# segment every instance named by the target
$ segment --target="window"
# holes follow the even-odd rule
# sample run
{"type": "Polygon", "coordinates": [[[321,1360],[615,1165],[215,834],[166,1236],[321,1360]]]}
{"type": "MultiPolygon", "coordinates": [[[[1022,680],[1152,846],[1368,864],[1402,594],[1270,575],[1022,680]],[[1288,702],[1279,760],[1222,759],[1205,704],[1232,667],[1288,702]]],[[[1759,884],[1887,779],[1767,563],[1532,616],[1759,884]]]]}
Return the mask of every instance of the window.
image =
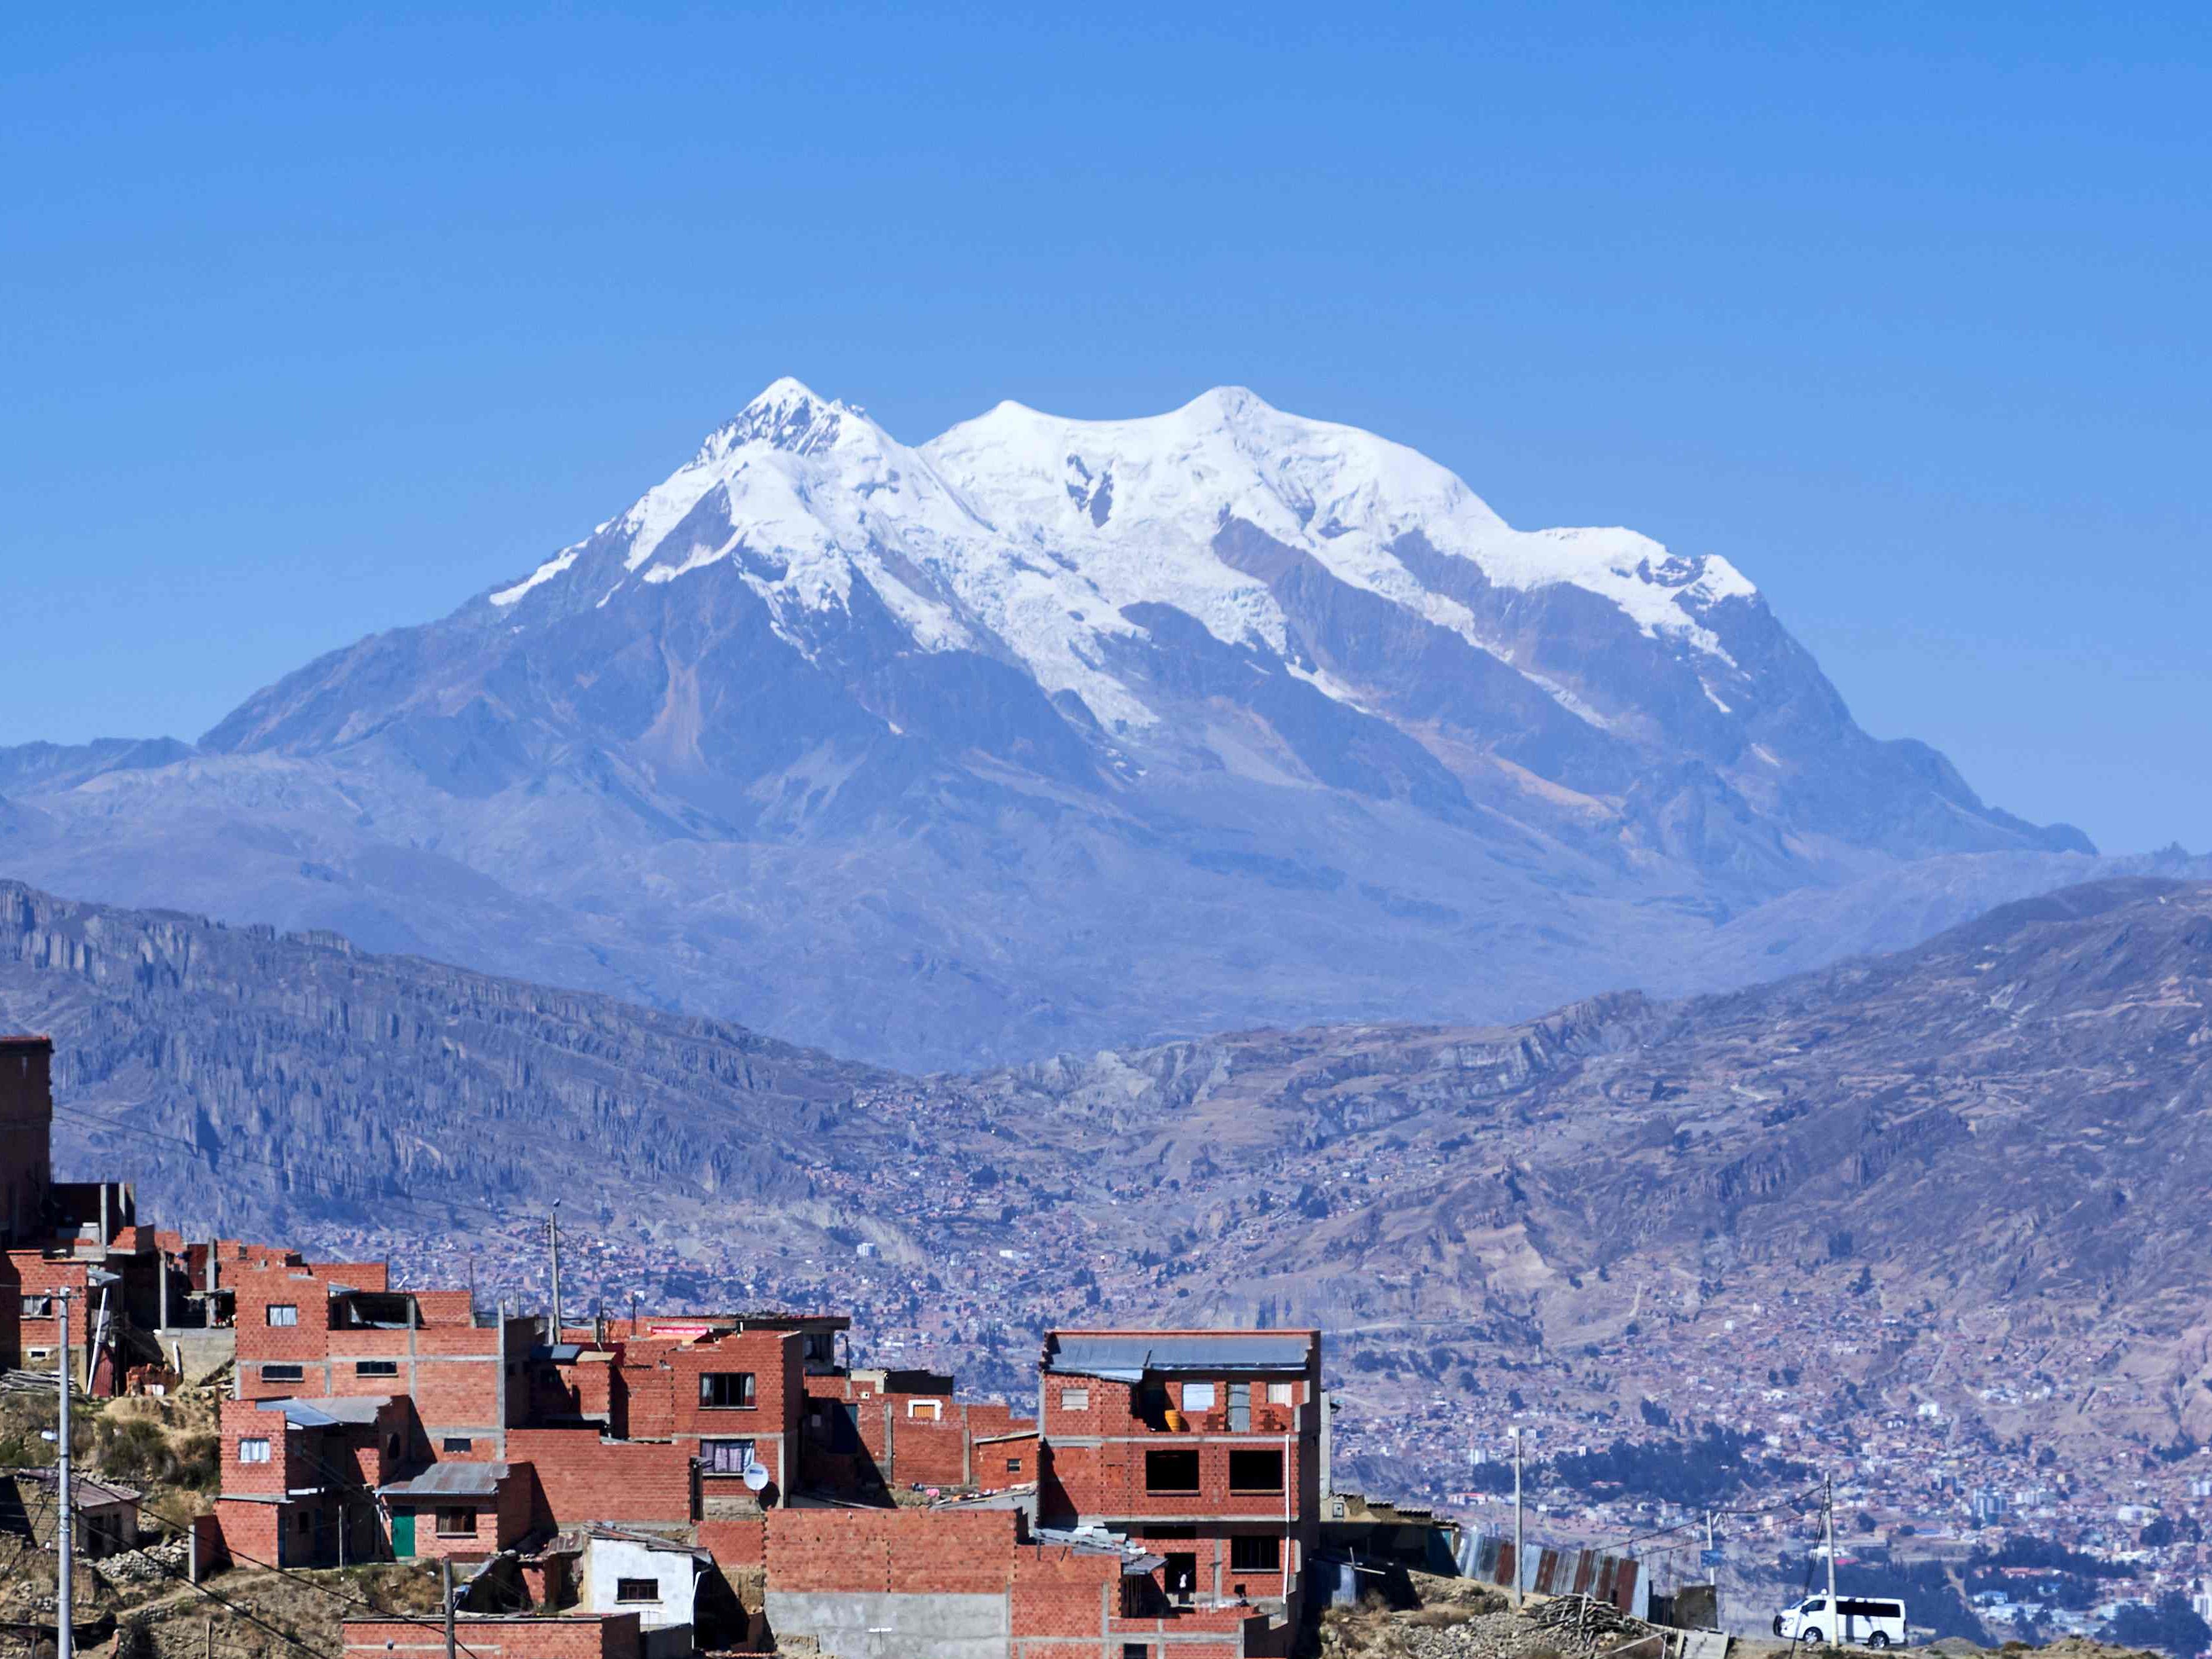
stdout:
{"type": "Polygon", "coordinates": [[[1182,1408],[1186,1413],[1212,1410],[1216,1405],[1216,1385],[1210,1382],[1183,1383],[1182,1392],[1182,1408]]]}
{"type": "Polygon", "coordinates": [[[385,1359],[381,1360],[361,1360],[355,1363],[356,1376],[364,1377],[378,1377],[396,1376],[398,1373],[398,1361],[385,1359]]]}
{"type": "Polygon", "coordinates": [[[473,1439],[467,1437],[444,1437],[441,1443],[441,1452],[447,1454],[467,1454],[473,1450],[473,1439]]]}
{"type": "Polygon", "coordinates": [[[312,1524],[312,1516],[306,1510],[302,1509],[295,1514],[295,1532],[304,1534],[310,1531],[312,1524]]]}
{"type": "Polygon", "coordinates": [[[1023,1460],[1018,1456],[1008,1458],[1006,1462],[1006,1472],[1010,1474],[1019,1474],[1022,1470],[1023,1460]]]}
{"type": "Polygon", "coordinates": [[[1121,1659],[1150,1659],[1150,1649],[1143,1643],[1124,1643],[1121,1649],[1121,1659]]]}
{"type": "Polygon", "coordinates": [[[1088,1410],[1090,1403],[1088,1388],[1062,1388],[1059,1399],[1060,1409],[1066,1412],[1081,1412],[1088,1410]]]}
{"type": "Polygon", "coordinates": [[[619,1602],[658,1602],[659,1596],[658,1580],[654,1578],[617,1577],[616,1589],[616,1600],[619,1602]]]}
{"type": "Polygon", "coordinates": [[[303,1379],[303,1368],[298,1364],[264,1364],[260,1370],[261,1380],[269,1382],[297,1382],[303,1379]]]}
{"type": "Polygon", "coordinates": [[[1283,1490],[1283,1455],[1279,1449],[1231,1449],[1229,1455],[1229,1482],[1231,1492],[1273,1492],[1283,1490]]]}
{"type": "Polygon", "coordinates": [[[756,1443],[751,1439],[715,1439],[702,1441],[701,1456],[707,1471],[717,1474],[742,1474],[754,1460],[756,1443]]]}
{"type": "Polygon", "coordinates": [[[46,1295],[24,1295],[21,1300],[20,1316],[28,1318],[48,1318],[52,1316],[52,1297],[46,1295]]]}
{"type": "Polygon", "coordinates": [[[265,1313],[266,1325],[274,1328],[290,1328],[298,1326],[298,1308],[296,1304],[272,1304],[266,1305],[265,1313]]]}
{"type": "Polygon", "coordinates": [[[928,1420],[939,1420],[941,1416],[941,1401],[933,1400],[909,1400],[908,1414],[910,1418],[928,1420]]]}
{"type": "Polygon", "coordinates": [[[1237,1535],[1231,1539],[1230,1565],[1233,1572],[1276,1572],[1281,1569],[1281,1538],[1271,1535],[1237,1535]]]}
{"type": "Polygon", "coordinates": [[[270,1462],[270,1441],[264,1437],[241,1437],[238,1443],[238,1460],[240,1464],[265,1464],[270,1462]]]}
{"type": "Polygon", "coordinates": [[[1271,1405],[1288,1406],[1294,1403],[1295,1385],[1286,1382],[1273,1382],[1267,1385],[1267,1402],[1271,1405]]]}
{"type": "Polygon", "coordinates": [[[436,1511],[435,1534],[442,1538],[470,1538],[477,1535],[477,1512],[473,1509],[446,1508],[436,1511]]]}
{"type": "Polygon", "coordinates": [[[738,1372],[704,1372],[700,1376],[700,1406],[710,1408],[752,1408],[756,1404],[755,1374],[738,1372]]]}
{"type": "Polygon", "coordinates": [[[1170,1450],[1148,1450],[1146,1455],[1146,1483],[1148,1492],[1194,1492],[1200,1489],[1200,1455],[1196,1449],[1170,1450]]]}

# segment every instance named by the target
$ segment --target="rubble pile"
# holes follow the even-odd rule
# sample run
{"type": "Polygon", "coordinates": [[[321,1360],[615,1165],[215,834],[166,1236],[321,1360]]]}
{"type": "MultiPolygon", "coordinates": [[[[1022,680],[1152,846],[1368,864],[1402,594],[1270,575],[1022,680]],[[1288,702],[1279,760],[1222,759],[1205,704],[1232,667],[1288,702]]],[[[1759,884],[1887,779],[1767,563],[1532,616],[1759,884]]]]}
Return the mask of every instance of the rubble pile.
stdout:
{"type": "Polygon", "coordinates": [[[1522,1613],[1497,1608],[1495,1595],[1479,1602],[1454,1605],[1455,1598],[1444,1589],[1455,1581],[1432,1580],[1418,1574],[1413,1577],[1423,1605],[1412,1610],[1392,1610],[1377,1604],[1330,1610],[1322,1621],[1321,1652],[1324,1659],[1594,1659],[1634,1645],[1656,1633],[1656,1628],[1621,1613],[1608,1605],[1586,1597],[1560,1597],[1531,1604],[1522,1613]]]}
{"type": "Polygon", "coordinates": [[[187,1576],[190,1547],[185,1535],[179,1534],[141,1548],[122,1552],[97,1562],[95,1571],[110,1583],[143,1585],[183,1581],[187,1576]]]}

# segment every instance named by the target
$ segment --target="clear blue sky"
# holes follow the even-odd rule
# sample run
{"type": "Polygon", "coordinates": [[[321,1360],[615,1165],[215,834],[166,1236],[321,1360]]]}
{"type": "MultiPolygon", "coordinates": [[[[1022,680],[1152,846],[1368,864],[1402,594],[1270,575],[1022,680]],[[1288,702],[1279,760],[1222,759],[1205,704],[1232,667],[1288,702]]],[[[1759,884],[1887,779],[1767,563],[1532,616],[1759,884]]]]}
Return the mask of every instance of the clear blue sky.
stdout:
{"type": "Polygon", "coordinates": [[[1005,397],[1079,416],[1155,412],[1223,381],[1408,441],[1447,463],[1516,524],[1620,523],[1741,564],[1829,670],[1863,725],[1939,744],[1987,798],[2037,818],[2070,818],[2112,850],[2212,842],[2212,574],[2207,572],[2212,47],[2203,4],[2100,8],[2002,4],[1074,7],[382,9],[373,23],[316,7],[19,9],[0,33],[0,556],[10,622],[0,665],[0,741],[201,731],[260,684],[364,631],[436,616],[616,512],[771,377],[792,372],[915,441],[1005,397]]]}

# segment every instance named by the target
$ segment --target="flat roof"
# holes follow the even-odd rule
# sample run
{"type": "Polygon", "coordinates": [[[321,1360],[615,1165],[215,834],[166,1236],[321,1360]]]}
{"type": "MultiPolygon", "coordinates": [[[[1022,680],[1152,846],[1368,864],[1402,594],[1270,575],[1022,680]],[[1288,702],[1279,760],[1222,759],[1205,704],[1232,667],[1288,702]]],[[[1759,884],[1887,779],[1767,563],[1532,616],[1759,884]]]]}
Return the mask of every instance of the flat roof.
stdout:
{"type": "Polygon", "coordinates": [[[300,1427],[320,1427],[343,1425],[363,1425],[374,1424],[380,1411],[392,1403],[392,1395],[318,1398],[313,1400],[290,1398],[260,1402],[259,1410],[283,1413],[289,1425],[300,1427]]]}
{"type": "Polygon", "coordinates": [[[1302,1331],[1132,1332],[1068,1332],[1048,1333],[1042,1369],[1054,1374],[1091,1375],[1111,1380],[1135,1382],[1149,1372],[1213,1371],[1304,1371],[1310,1360],[1316,1333],[1302,1331]]]}
{"type": "Polygon", "coordinates": [[[428,1498],[489,1498],[496,1495],[499,1486],[509,1477],[510,1466],[504,1462],[450,1462],[436,1464],[406,1480],[377,1487],[379,1497],[428,1498]]]}

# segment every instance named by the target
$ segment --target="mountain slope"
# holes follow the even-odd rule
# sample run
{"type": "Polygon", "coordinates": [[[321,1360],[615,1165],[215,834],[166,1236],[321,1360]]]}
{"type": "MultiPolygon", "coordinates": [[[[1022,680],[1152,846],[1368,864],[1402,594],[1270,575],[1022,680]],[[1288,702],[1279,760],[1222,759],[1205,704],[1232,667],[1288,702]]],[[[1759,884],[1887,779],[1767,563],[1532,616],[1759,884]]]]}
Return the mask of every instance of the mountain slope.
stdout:
{"type": "MultiPolygon", "coordinates": [[[[567,1196],[585,1218],[628,1202],[678,1223],[715,1204],[752,1212],[761,1241],[804,1230],[811,1188],[795,1156],[861,1087],[883,1088],[885,1075],[716,1022],[659,1014],[604,998],[501,980],[415,958],[367,955],[338,936],[230,927],[183,913],[115,910],[0,882],[0,1028],[49,1031],[56,1039],[57,1152],[64,1162],[137,1179],[166,1224],[259,1229],[258,1236],[339,1217],[418,1231],[486,1227],[567,1196]]],[[[865,1124],[847,1138],[857,1155],[866,1145],[865,1124]]]]}
{"type": "MultiPolygon", "coordinates": [[[[7,848],[15,873],[119,901],[175,902],[717,1012],[903,1065],[949,1066],[1223,1024],[1387,1016],[1511,1017],[1623,980],[1672,991],[1754,976],[1762,963],[1714,930],[1786,895],[1896,874],[1932,858],[2001,860],[2015,891],[2079,877],[2087,841],[1990,808],[1924,744],[1871,739],[1741,572],[1620,530],[1516,532],[1434,462],[1362,431],[1286,415],[1233,388],[1146,421],[1062,421],[1008,403],[917,448],[897,443],[857,410],[781,380],[708,438],[691,461],[590,536],[438,623],[368,637],[252,696],[190,751],[0,759],[27,825],[7,848]]],[[[1929,880],[1984,891],[1995,877],[1950,873],[1929,880]]]]}
{"type": "MultiPolygon", "coordinates": [[[[148,1209],[457,1270],[460,1249],[479,1250],[488,1291],[529,1283],[532,1218],[563,1194],[591,1246],[577,1254],[577,1292],[850,1306],[868,1343],[997,1369],[1019,1337],[1087,1301],[1129,1322],[1318,1322],[1371,1421],[1413,1421],[1443,1376],[1480,1372],[1553,1413],[1614,1418],[1725,1356],[1733,1373],[1802,1371],[1793,1410],[1844,1423],[1928,1401],[1999,1442],[2073,1440],[2081,1458],[2212,1437],[2212,1237],[2198,1197],[2212,1179],[2212,881],[2135,878],[2092,884],[2003,907],[1915,949],[1724,994],[1672,1001],[1614,992],[1510,1026],[1362,1026],[1245,1032],[925,1081],[850,1065],[727,1027],[306,939],[0,890],[0,1024],[54,1030],[64,1170],[135,1175],[148,1209]]],[[[1407,1456],[1463,1452],[1455,1415],[1407,1456]]]]}

